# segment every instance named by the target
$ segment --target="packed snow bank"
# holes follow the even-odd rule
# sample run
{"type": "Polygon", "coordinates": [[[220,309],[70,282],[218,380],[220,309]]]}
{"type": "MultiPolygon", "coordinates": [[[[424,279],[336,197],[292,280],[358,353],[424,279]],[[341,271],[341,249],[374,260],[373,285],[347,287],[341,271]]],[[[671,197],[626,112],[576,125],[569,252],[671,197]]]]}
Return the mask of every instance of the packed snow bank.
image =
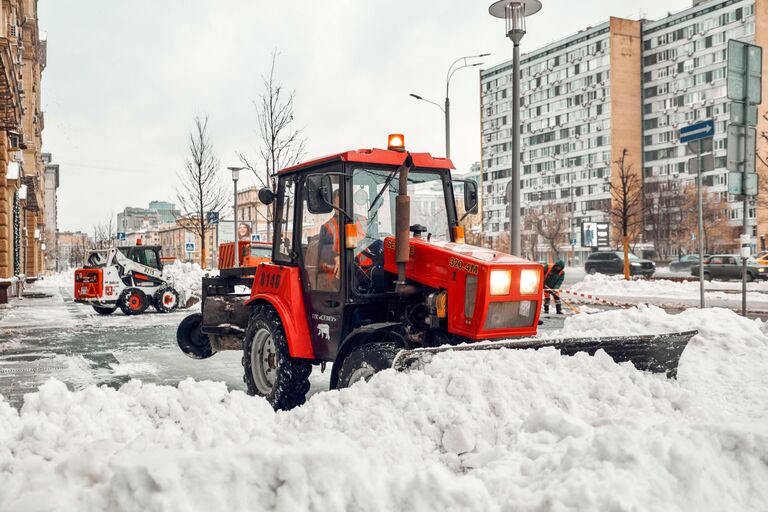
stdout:
{"type": "Polygon", "coordinates": [[[207,271],[201,268],[199,264],[195,263],[183,262],[177,260],[170,264],[166,264],[163,268],[163,277],[168,280],[173,281],[175,289],[179,292],[182,305],[186,304],[189,298],[195,296],[200,297],[202,290],[202,277],[207,273],[212,274],[210,270],[207,271]]]}
{"type": "Polygon", "coordinates": [[[553,350],[445,353],[432,359],[423,372],[401,373],[387,371],[350,389],[316,394],[305,406],[288,413],[274,413],[265,401],[227,390],[223,384],[186,380],[176,388],[130,382],[118,390],[103,387],[71,392],[60,382],[51,381],[27,398],[20,414],[0,401],[0,510],[426,510],[739,510],[764,508],[768,495],[768,341],[765,325],[718,309],[670,315],[655,307],[569,317],[564,330],[568,334],[595,334],[700,329],[683,356],[678,382],[639,372],[628,364],[616,365],[606,355],[563,357],[553,350]]]}
{"type": "MultiPolygon", "coordinates": [[[[699,282],[695,281],[678,282],[666,279],[648,280],[642,279],[624,280],[623,276],[586,275],[582,281],[566,288],[576,292],[586,293],[610,300],[623,300],[631,302],[645,301],[660,304],[674,304],[689,305],[696,304],[700,297],[699,282]]],[[[731,282],[706,282],[705,287],[705,299],[711,301],[720,306],[741,305],[741,296],[737,293],[726,293],[726,291],[736,292],[741,290],[741,283],[731,282]]],[[[768,309],[768,293],[768,283],[762,282],[748,283],[747,299],[751,309],[756,308],[761,310],[768,309]]],[[[568,294],[563,295],[568,300],[568,294]]]]}

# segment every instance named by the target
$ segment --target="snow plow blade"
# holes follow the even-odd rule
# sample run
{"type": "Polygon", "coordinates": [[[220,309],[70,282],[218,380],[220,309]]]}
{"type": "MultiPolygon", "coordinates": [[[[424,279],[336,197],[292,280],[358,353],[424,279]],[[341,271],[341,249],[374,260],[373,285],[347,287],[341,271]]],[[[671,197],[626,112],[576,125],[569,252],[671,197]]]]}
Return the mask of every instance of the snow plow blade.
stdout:
{"type": "Polygon", "coordinates": [[[550,339],[532,338],[496,342],[490,341],[463,345],[413,349],[400,351],[394,359],[392,367],[399,371],[424,368],[434,354],[449,351],[463,351],[509,349],[537,349],[547,347],[557,348],[564,355],[573,355],[579,352],[585,352],[593,356],[597,350],[604,350],[616,363],[630,362],[639,370],[657,373],[665,373],[668,378],[676,378],[679,360],[690,339],[699,332],[691,331],[652,335],[573,338],[554,338],[550,339]]]}

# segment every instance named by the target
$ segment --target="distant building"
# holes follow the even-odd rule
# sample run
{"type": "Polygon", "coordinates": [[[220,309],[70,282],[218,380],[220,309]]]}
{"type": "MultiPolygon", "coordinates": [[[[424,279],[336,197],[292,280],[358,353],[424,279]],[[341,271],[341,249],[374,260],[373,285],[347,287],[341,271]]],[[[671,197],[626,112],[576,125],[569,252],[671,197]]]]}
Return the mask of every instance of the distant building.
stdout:
{"type": "Polygon", "coordinates": [[[44,182],[44,200],[45,204],[44,213],[44,251],[45,269],[48,271],[58,271],[59,267],[58,263],[57,236],[58,227],[57,226],[57,190],[59,186],[59,165],[51,163],[51,153],[43,153],[42,156],[45,167],[44,182]]]}
{"type": "Polygon", "coordinates": [[[59,266],[58,270],[64,270],[72,268],[78,268],[84,264],[84,259],[93,243],[92,239],[85,233],[78,231],[74,232],[68,231],[63,232],[59,232],[56,237],[57,239],[56,243],[57,251],[56,260],[59,266]]]}
{"type": "Polygon", "coordinates": [[[268,215],[269,207],[258,200],[258,190],[262,187],[249,187],[242,190],[238,191],[238,213],[237,215],[238,223],[244,222],[250,226],[252,234],[259,235],[259,240],[267,240],[268,231],[268,215]]]}
{"type": "MultiPolygon", "coordinates": [[[[201,250],[201,243],[200,237],[189,231],[180,225],[177,219],[175,222],[161,225],[158,230],[159,243],[162,247],[162,258],[171,258],[186,262],[200,262],[201,250]],[[193,251],[186,251],[188,243],[192,244],[193,251]]],[[[216,252],[216,240],[215,229],[211,228],[207,233],[206,260],[206,265],[211,267],[215,266],[214,256],[216,252]]]]}
{"type": "Polygon", "coordinates": [[[118,245],[135,245],[139,240],[146,245],[161,243],[159,231],[161,225],[175,223],[176,219],[180,214],[173,203],[161,201],[152,201],[147,208],[127,207],[117,215],[117,231],[124,234],[124,239],[117,242],[118,245]]]}

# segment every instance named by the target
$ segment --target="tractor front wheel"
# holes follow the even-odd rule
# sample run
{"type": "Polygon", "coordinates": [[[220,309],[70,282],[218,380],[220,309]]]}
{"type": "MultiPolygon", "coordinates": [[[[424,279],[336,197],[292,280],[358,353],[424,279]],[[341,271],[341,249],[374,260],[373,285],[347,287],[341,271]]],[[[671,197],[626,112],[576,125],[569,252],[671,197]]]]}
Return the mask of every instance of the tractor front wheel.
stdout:
{"type": "Polygon", "coordinates": [[[339,372],[338,384],[338,388],[343,388],[348,387],[359,381],[368,381],[376,373],[391,368],[394,358],[401,349],[396,343],[385,341],[370,343],[362,345],[353,350],[344,360],[341,368],[339,372]]]}
{"type": "Polygon", "coordinates": [[[306,360],[294,358],[290,356],[286,335],[278,314],[272,307],[259,307],[253,311],[246,330],[244,342],[242,363],[244,370],[244,379],[248,394],[262,396],[277,410],[288,410],[303,404],[309,388],[309,376],[311,372],[311,363],[306,360]]]}
{"type": "Polygon", "coordinates": [[[125,315],[137,315],[143,313],[149,305],[149,299],[143,291],[137,288],[128,288],[122,292],[118,301],[118,306],[125,315]]]}

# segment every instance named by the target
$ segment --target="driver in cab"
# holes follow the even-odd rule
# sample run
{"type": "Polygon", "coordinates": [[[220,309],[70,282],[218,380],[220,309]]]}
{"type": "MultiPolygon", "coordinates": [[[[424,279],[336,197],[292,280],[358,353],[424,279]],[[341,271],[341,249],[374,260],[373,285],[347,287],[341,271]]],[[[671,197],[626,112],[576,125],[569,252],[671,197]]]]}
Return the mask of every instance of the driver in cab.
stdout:
{"type": "MultiPolygon", "coordinates": [[[[340,244],[341,246],[341,229],[339,223],[338,216],[335,212],[321,227],[319,241],[321,249],[320,252],[321,258],[320,265],[320,269],[328,277],[335,279],[339,279],[340,244]]],[[[361,215],[355,214],[354,216],[357,230],[358,247],[365,237],[365,231],[367,224],[367,219],[361,215]]],[[[372,262],[369,258],[357,250],[362,248],[357,247],[355,252],[358,265],[365,267],[371,266],[372,262]]],[[[335,210],[339,209],[339,189],[335,189],[333,193],[332,203],[335,210]]],[[[363,191],[359,191],[355,195],[355,201],[367,201],[367,194],[364,198],[360,196],[359,192],[366,193],[363,191]]]]}

